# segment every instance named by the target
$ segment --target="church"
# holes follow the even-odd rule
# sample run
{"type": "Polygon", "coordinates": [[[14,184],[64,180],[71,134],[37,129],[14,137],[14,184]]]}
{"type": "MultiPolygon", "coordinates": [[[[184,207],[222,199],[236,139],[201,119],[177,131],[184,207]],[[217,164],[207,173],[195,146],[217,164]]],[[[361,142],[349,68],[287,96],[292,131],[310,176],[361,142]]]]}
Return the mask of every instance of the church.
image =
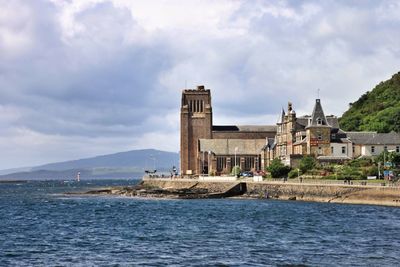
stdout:
{"type": "Polygon", "coordinates": [[[312,155],[321,162],[341,162],[359,157],[377,155],[383,151],[393,151],[400,152],[400,134],[396,133],[358,132],[345,132],[339,128],[338,118],[333,115],[325,116],[320,99],[316,99],[312,114],[298,117],[290,101],[286,111],[282,110],[279,120],[276,125],[213,125],[213,116],[210,90],[201,85],[194,89],[186,89],[182,91],[180,119],[180,170],[182,175],[200,175],[205,174],[222,175],[231,174],[233,166],[239,166],[242,171],[264,171],[274,158],[278,158],[288,166],[295,167],[304,155],[312,155]]]}

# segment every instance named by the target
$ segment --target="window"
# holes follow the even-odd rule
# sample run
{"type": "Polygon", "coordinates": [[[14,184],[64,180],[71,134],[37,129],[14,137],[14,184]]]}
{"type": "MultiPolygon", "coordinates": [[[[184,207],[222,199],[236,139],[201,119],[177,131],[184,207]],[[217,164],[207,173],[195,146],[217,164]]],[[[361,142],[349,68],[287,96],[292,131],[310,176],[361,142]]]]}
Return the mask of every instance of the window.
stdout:
{"type": "Polygon", "coordinates": [[[254,157],[245,157],[244,170],[246,171],[250,171],[253,167],[254,169],[254,157]]]}
{"type": "Polygon", "coordinates": [[[322,140],[322,133],[317,133],[317,136],[318,140],[322,140]]]}
{"type": "Polygon", "coordinates": [[[396,146],[396,152],[399,153],[400,153],[400,146],[396,146]]]}
{"type": "Polygon", "coordinates": [[[317,118],[317,124],[320,125],[322,124],[322,119],[321,118],[317,118]]]}
{"type": "Polygon", "coordinates": [[[318,147],[318,154],[322,154],[322,147],[318,147]]]}
{"type": "Polygon", "coordinates": [[[193,112],[193,103],[190,99],[189,104],[189,112],[193,112]]]}
{"type": "Polygon", "coordinates": [[[334,147],[331,147],[331,154],[334,154],[334,147]]]}
{"type": "Polygon", "coordinates": [[[352,152],[355,153],[355,146],[352,146],[352,152]]]}
{"type": "Polygon", "coordinates": [[[344,146],[342,146],[342,154],[345,154],[346,152],[346,147],[344,146]]]}
{"type": "Polygon", "coordinates": [[[384,146],[384,151],[387,151],[387,146],[384,146]]]}
{"type": "Polygon", "coordinates": [[[224,170],[226,167],[226,157],[217,157],[217,171],[219,171],[219,172],[224,170]]]}
{"type": "Polygon", "coordinates": [[[375,153],[375,146],[371,146],[371,153],[375,153]]]}

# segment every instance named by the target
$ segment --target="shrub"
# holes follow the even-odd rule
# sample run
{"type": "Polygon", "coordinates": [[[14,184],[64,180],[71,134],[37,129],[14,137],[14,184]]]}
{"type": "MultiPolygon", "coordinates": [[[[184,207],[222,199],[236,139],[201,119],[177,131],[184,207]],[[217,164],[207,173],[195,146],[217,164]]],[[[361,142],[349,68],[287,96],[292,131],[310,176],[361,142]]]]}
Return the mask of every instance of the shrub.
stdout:
{"type": "Polygon", "coordinates": [[[298,177],[298,173],[299,175],[298,170],[299,169],[293,169],[288,173],[288,177],[290,178],[294,178],[298,177]]]}
{"type": "Polygon", "coordinates": [[[240,175],[241,171],[240,166],[235,166],[232,168],[231,175],[240,175]]]}
{"type": "Polygon", "coordinates": [[[314,169],[316,165],[316,161],[315,161],[314,157],[310,156],[304,156],[300,161],[299,165],[299,169],[300,169],[302,173],[305,173],[310,170],[314,169]]]}
{"type": "Polygon", "coordinates": [[[368,176],[378,176],[378,167],[373,165],[374,166],[367,167],[362,170],[362,175],[366,178],[368,176]]]}
{"type": "Polygon", "coordinates": [[[275,158],[267,169],[271,174],[272,177],[275,178],[286,177],[290,170],[290,167],[286,166],[277,158],[275,158]]]}

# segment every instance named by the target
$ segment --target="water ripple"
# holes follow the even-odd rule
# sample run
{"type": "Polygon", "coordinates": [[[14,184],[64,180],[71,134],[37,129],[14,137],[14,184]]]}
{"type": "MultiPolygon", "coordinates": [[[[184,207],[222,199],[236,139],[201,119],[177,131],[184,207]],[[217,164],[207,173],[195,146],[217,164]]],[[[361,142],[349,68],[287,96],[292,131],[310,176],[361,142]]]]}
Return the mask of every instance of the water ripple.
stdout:
{"type": "MultiPolygon", "coordinates": [[[[20,184],[0,184],[0,266],[33,266],[38,265],[55,266],[215,266],[396,266],[399,261],[400,238],[399,229],[400,209],[387,207],[259,200],[153,200],[118,197],[102,197],[63,196],[62,192],[83,190],[95,186],[96,182],[78,184],[74,185],[51,181],[20,184]]],[[[104,186],[117,181],[97,182],[97,186],[104,186]]],[[[132,183],[127,181],[117,182],[132,183]]]]}

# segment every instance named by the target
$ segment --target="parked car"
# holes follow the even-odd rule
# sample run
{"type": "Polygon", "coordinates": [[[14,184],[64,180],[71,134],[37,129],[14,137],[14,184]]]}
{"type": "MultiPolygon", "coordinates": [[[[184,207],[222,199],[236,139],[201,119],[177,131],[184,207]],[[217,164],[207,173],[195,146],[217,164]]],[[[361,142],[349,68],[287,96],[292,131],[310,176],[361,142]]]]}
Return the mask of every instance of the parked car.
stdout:
{"type": "Polygon", "coordinates": [[[247,172],[243,172],[241,175],[241,176],[246,177],[253,177],[253,172],[249,171],[245,171],[247,172]]]}

